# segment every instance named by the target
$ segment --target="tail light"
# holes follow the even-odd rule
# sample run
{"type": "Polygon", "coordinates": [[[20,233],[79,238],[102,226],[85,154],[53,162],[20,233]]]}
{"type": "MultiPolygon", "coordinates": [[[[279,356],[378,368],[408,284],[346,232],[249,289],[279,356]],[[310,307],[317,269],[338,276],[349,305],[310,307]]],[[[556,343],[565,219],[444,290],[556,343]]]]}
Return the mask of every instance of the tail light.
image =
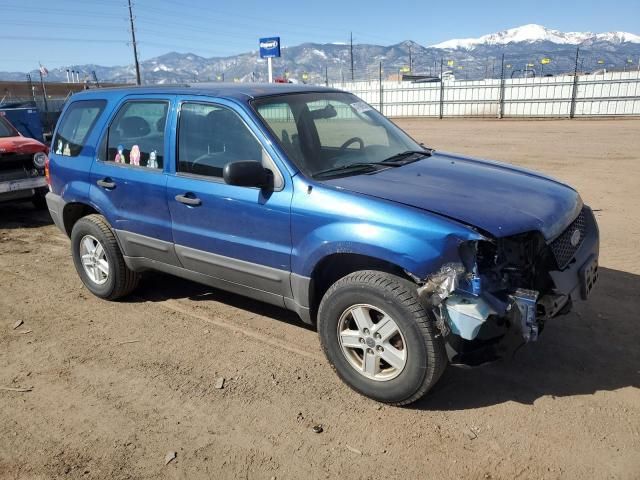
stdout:
{"type": "Polygon", "coordinates": [[[50,190],[51,190],[51,186],[50,169],[50,162],[49,157],[47,154],[45,161],[45,178],[50,190]]]}

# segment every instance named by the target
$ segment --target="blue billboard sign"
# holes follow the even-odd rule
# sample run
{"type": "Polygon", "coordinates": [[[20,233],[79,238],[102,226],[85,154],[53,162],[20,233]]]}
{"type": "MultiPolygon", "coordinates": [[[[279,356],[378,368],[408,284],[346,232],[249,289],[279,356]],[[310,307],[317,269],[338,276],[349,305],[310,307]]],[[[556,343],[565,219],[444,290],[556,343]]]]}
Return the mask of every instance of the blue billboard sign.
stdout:
{"type": "Polygon", "coordinates": [[[275,58],[280,57],[280,37],[270,37],[266,38],[259,38],[260,56],[262,58],[275,58]]]}

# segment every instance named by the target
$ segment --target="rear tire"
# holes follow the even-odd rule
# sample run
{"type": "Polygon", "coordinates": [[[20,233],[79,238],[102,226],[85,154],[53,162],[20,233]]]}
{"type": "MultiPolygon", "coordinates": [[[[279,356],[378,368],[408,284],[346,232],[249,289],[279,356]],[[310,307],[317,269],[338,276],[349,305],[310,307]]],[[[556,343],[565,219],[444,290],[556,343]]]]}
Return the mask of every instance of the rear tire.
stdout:
{"type": "Polygon", "coordinates": [[[329,288],[320,304],[318,314],[318,327],[323,351],[341,379],[354,390],[377,401],[400,406],[409,404],[421,398],[439,380],[448,363],[444,342],[438,334],[433,315],[425,310],[418,298],[415,284],[395,275],[378,271],[359,271],[342,278],[329,288]]]}
{"type": "Polygon", "coordinates": [[[114,300],[126,296],[136,288],[139,282],[139,274],[129,269],[126,265],[114,234],[103,216],[96,214],[92,214],[78,220],[73,227],[71,235],[71,247],[74,264],[78,274],[86,287],[95,295],[103,299],[114,300]]]}

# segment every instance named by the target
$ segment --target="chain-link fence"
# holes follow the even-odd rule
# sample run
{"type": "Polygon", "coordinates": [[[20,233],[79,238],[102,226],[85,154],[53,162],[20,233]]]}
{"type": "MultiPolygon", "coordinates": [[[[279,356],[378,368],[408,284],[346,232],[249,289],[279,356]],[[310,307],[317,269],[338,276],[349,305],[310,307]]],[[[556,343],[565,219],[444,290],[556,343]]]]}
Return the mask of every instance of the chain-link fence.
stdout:
{"type": "MultiPolygon", "coordinates": [[[[450,70],[445,70],[445,63],[449,68],[456,64],[450,60],[440,59],[438,76],[399,73],[394,79],[390,80],[385,76],[383,64],[378,64],[378,78],[361,81],[324,82],[331,86],[355,93],[387,116],[466,117],[567,117],[571,118],[583,116],[640,116],[640,69],[625,68],[607,72],[605,68],[594,71],[583,71],[585,58],[575,51],[573,65],[564,62],[563,70],[570,70],[560,75],[548,73],[538,75],[530,62],[517,72],[509,61],[502,57],[498,63],[499,77],[480,80],[461,80],[450,70]]],[[[543,56],[541,66],[550,64],[553,60],[543,56]]],[[[597,60],[592,64],[599,65],[597,60]]]]}
{"type": "Polygon", "coordinates": [[[423,47],[411,41],[394,47],[393,51],[383,50],[379,47],[368,45],[354,46],[353,63],[348,46],[344,46],[343,50],[335,52],[321,68],[303,65],[291,65],[285,61],[283,67],[287,77],[319,84],[347,83],[378,80],[381,72],[383,80],[397,80],[403,77],[442,77],[467,81],[474,80],[560,76],[574,73],[585,74],[601,73],[610,71],[629,72],[640,70],[640,45],[628,42],[619,44],[615,47],[598,45],[584,45],[580,46],[555,44],[547,50],[532,51],[529,46],[523,47],[517,45],[481,47],[472,50],[460,49],[443,50],[423,47]]]}

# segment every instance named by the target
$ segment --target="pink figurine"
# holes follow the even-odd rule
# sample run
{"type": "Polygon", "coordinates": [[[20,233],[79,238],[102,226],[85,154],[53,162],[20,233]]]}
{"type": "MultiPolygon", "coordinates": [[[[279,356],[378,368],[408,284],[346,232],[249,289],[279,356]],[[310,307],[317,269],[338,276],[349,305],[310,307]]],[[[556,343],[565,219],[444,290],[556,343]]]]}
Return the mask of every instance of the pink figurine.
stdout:
{"type": "Polygon", "coordinates": [[[138,145],[134,145],[131,150],[130,155],[130,164],[132,165],[139,166],[140,164],[140,150],[138,145]]]}
{"type": "Polygon", "coordinates": [[[114,161],[116,163],[126,163],[126,159],[124,153],[124,146],[120,144],[117,147],[117,152],[115,156],[114,161]]]}

